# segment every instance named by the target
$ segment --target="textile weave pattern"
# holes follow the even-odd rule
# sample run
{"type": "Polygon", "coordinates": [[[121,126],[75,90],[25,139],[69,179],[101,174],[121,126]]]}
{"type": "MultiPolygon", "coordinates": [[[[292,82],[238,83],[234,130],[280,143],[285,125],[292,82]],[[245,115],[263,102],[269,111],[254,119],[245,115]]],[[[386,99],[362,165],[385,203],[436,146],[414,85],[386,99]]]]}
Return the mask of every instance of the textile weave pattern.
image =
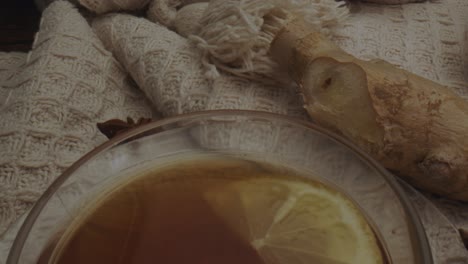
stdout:
{"type": "Polygon", "coordinates": [[[96,128],[96,123],[114,118],[137,117],[151,117],[153,111],[140,92],[128,78],[124,70],[112,56],[106,51],[85,20],[69,2],[55,2],[45,11],[38,35],[31,51],[23,63],[19,57],[9,70],[0,70],[1,77],[7,75],[2,83],[1,94],[2,102],[0,116],[0,234],[35,202],[48,186],[62,171],[87,152],[106,140],[96,128]],[[14,65],[24,64],[14,71],[14,65]]]}
{"type": "Polygon", "coordinates": [[[468,98],[468,15],[468,1],[462,0],[446,0],[434,3],[428,2],[424,3],[400,5],[392,5],[386,6],[382,5],[355,3],[351,8],[351,15],[343,24],[336,28],[333,39],[341,48],[358,57],[365,59],[382,59],[401,67],[411,72],[450,87],[461,96],[468,98]]]}
{"type": "Polygon", "coordinates": [[[11,90],[4,87],[2,84],[6,81],[11,78],[11,77],[18,69],[20,67],[26,62],[27,53],[21,52],[0,52],[0,109],[2,109],[6,103],[8,99],[11,90]]]}
{"type": "Polygon", "coordinates": [[[148,4],[150,0],[73,0],[79,2],[79,3],[95,13],[100,14],[114,11],[127,10],[140,10],[148,4]]]}
{"type": "Polygon", "coordinates": [[[151,101],[164,116],[169,116],[202,110],[225,109],[235,109],[258,110],[290,115],[298,117],[306,117],[301,104],[299,95],[294,93],[294,88],[263,84],[227,74],[223,74],[218,78],[212,81],[206,78],[201,53],[190,41],[165,27],[142,18],[119,14],[96,19],[93,26],[106,46],[127,69],[140,87],[151,101]]]}

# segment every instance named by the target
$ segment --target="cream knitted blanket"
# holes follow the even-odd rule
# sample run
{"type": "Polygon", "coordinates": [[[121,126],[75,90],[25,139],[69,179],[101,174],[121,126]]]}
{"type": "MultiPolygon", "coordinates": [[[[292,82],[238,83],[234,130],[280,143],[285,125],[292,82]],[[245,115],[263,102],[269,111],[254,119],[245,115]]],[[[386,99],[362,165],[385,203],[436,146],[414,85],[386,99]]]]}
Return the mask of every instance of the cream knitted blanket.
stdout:
{"type": "MultiPolygon", "coordinates": [[[[205,78],[206,68],[203,62],[203,55],[189,39],[184,37],[193,34],[206,4],[191,0],[117,1],[95,1],[81,0],[85,6],[98,13],[123,9],[132,10],[141,9],[148,5],[148,17],[159,24],[131,15],[120,14],[97,17],[91,26],[71,4],[59,1],[53,4],[44,12],[41,26],[32,50],[28,53],[0,53],[0,229],[3,234],[0,244],[0,264],[5,259],[15,233],[21,222],[18,218],[26,212],[50,183],[67,167],[85,153],[106,139],[96,131],[96,123],[112,118],[151,117],[154,108],[164,116],[209,109],[247,109],[268,111],[307,119],[301,105],[301,99],[294,91],[277,85],[254,82],[222,72],[219,78],[212,80],[205,78]]],[[[468,2],[462,0],[447,0],[442,3],[424,3],[387,6],[352,2],[350,17],[332,32],[334,41],[350,53],[362,58],[381,58],[413,72],[451,87],[461,95],[468,98],[468,2]]],[[[462,245],[454,226],[468,228],[468,205],[428,197],[408,188],[408,194],[413,200],[425,226],[437,263],[468,263],[468,254],[462,245]]]]}
{"type": "Polygon", "coordinates": [[[153,108],[127,75],[123,68],[105,48],[82,16],[67,2],[57,2],[45,11],[32,51],[27,54],[17,53],[0,53],[0,233],[4,233],[7,228],[32,205],[55,178],[82,155],[107,139],[96,129],[96,122],[113,118],[140,117],[151,117],[153,108]]]}

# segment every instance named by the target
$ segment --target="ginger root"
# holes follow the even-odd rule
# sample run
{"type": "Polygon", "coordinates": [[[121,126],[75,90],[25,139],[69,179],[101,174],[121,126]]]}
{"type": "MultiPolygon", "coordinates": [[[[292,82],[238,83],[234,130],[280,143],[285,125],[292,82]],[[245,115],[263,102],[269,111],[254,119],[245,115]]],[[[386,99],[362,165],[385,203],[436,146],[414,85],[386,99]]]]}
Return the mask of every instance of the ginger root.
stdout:
{"type": "Polygon", "coordinates": [[[290,74],[300,87],[308,113],[318,123],[341,134],[356,144],[386,167],[419,188],[451,198],[468,201],[468,102],[459,97],[446,87],[408,72],[382,60],[365,61],[356,58],[345,52],[316,32],[312,32],[301,19],[288,22],[277,35],[270,48],[271,55],[282,65],[287,65],[290,74]]]}

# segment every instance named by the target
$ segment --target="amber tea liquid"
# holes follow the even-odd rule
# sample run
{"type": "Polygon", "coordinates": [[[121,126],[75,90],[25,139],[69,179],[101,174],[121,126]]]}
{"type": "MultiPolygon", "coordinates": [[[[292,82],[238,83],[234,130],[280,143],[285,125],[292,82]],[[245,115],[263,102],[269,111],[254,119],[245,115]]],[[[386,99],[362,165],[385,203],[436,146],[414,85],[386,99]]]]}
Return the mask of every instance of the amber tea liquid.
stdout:
{"type": "Polygon", "coordinates": [[[146,173],[130,181],[121,184],[101,197],[92,205],[65,230],[57,242],[52,243],[48,250],[44,251],[38,264],[107,264],[156,263],[177,264],[181,263],[194,264],[260,264],[264,262],[255,249],[230,229],[212,210],[203,198],[202,193],[209,188],[219,188],[234,181],[257,175],[266,175],[274,173],[270,168],[252,162],[240,160],[222,160],[214,159],[179,162],[161,169],[146,173]]]}

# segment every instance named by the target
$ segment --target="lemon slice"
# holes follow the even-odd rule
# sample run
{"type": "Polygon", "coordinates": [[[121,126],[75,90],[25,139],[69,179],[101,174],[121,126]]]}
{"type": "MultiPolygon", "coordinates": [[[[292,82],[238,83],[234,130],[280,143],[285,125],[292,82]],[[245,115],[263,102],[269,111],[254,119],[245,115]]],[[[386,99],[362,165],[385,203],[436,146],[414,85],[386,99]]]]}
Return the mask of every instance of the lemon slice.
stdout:
{"type": "Polygon", "coordinates": [[[204,193],[204,198],[218,216],[239,236],[255,248],[266,264],[311,264],[315,263],[326,264],[369,264],[384,263],[377,240],[366,220],[353,203],[340,193],[329,188],[319,183],[312,182],[292,181],[288,179],[259,177],[246,180],[235,181],[224,186],[209,190],[204,193]]]}

